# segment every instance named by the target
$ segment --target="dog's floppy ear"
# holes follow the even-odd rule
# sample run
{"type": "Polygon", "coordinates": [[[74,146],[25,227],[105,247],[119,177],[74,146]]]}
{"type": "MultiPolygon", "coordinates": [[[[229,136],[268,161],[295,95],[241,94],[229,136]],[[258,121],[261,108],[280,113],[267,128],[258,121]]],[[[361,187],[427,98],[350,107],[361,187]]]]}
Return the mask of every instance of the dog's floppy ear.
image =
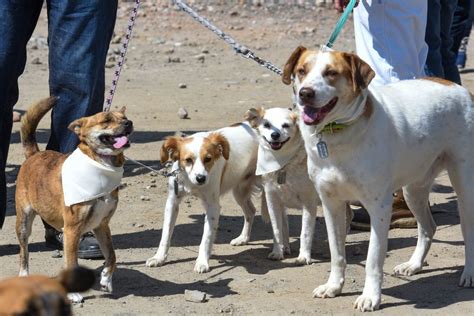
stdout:
{"type": "Polygon", "coordinates": [[[88,290],[94,285],[95,281],[95,275],[93,270],[80,266],[76,266],[76,267],[62,271],[56,279],[64,288],[68,293],[75,292],[83,292],[88,290]]]}
{"type": "Polygon", "coordinates": [[[167,137],[161,148],[160,153],[160,161],[162,164],[166,162],[171,158],[172,161],[176,161],[179,160],[179,146],[182,139],[181,137],[174,136],[172,137],[167,137]]]}
{"type": "Polygon", "coordinates": [[[285,65],[283,71],[282,80],[284,84],[289,85],[291,84],[291,77],[294,71],[296,64],[300,57],[303,52],[307,50],[306,48],[302,46],[298,46],[292,53],[285,65]]]}
{"type": "Polygon", "coordinates": [[[249,109],[244,115],[244,119],[250,123],[250,124],[253,128],[257,128],[259,124],[265,113],[265,109],[262,107],[261,107],[257,109],[253,108],[249,109]]]}
{"type": "Polygon", "coordinates": [[[78,135],[80,134],[80,130],[84,123],[84,118],[79,118],[69,124],[68,129],[72,131],[76,134],[78,135]]]}
{"type": "Polygon", "coordinates": [[[292,110],[289,116],[295,125],[296,123],[297,125],[298,118],[298,114],[293,111],[292,110]]]}
{"type": "Polygon", "coordinates": [[[351,76],[352,76],[353,91],[356,92],[359,90],[362,90],[368,87],[368,86],[374,77],[375,73],[371,67],[364,61],[356,55],[351,53],[342,53],[344,58],[348,63],[350,67],[351,76]]]}
{"type": "Polygon", "coordinates": [[[224,159],[228,160],[229,159],[230,151],[230,146],[228,140],[222,134],[218,133],[213,133],[208,136],[208,138],[211,142],[213,144],[217,146],[224,159]]]}

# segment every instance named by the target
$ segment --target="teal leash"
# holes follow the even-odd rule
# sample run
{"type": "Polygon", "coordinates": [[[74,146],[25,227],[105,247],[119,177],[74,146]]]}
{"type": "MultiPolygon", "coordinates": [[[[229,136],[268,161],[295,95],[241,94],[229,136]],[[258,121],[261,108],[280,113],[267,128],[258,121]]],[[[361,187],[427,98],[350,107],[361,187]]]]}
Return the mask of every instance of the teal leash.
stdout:
{"type": "Polygon", "coordinates": [[[330,38],[325,46],[329,48],[333,47],[334,43],[342,30],[347,20],[350,13],[351,13],[357,2],[357,0],[350,0],[350,1],[346,8],[339,19],[336,25],[334,30],[331,35],[330,38]]]}

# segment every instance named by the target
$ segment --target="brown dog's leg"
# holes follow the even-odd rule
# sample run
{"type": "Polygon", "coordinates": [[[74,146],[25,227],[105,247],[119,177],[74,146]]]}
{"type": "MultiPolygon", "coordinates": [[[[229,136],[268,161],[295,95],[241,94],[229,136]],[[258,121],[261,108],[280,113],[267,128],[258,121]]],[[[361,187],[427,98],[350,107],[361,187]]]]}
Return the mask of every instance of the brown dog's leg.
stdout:
{"type": "Polygon", "coordinates": [[[25,276],[29,274],[29,261],[28,240],[31,233],[32,225],[34,218],[36,214],[33,209],[29,206],[24,208],[18,205],[17,208],[16,231],[17,237],[19,241],[20,249],[20,267],[19,276],[25,276]]]}
{"type": "Polygon", "coordinates": [[[112,292],[112,276],[116,266],[116,259],[115,252],[113,246],[111,234],[109,226],[108,219],[105,219],[100,225],[100,226],[93,230],[94,233],[99,243],[100,248],[105,258],[104,268],[101,274],[100,284],[103,291],[112,292]]]}
{"type": "Polygon", "coordinates": [[[66,267],[68,269],[78,265],[78,259],[77,254],[78,246],[80,238],[82,231],[79,226],[72,226],[65,223],[64,230],[64,252],[66,267]]]}

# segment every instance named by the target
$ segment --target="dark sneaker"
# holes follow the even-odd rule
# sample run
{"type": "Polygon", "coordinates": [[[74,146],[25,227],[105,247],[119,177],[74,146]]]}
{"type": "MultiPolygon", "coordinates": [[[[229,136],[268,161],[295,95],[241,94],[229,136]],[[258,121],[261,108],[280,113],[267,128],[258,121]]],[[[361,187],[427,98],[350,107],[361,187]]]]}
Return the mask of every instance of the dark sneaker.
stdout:
{"type": "MultiPolygon", "coordinates": [[[[85,259],[102,259],[104,258],[99,246],[98,241],[92,233],[88,232],[82,236],[79,243],[78,252],[78,258],[85,259]]],[[[63,233],[59,232],[54,229],[47,228],[45,231],[45,236],[46,246],[50,248],[54,249],[63,250],[63,233]]]]}

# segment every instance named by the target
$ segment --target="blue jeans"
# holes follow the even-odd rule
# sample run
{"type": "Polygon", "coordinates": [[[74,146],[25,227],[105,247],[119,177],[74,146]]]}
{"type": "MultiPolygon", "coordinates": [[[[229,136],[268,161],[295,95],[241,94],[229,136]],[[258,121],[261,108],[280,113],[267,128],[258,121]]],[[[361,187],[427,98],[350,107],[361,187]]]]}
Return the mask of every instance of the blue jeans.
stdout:
{"type": "Polygon", "coordinates": [[[451,35],[453,39],[453,44],[451,49],[454,54],[457,54],[463,38],[465,37],[469,37],[473,21],[474,13],[474,7],[473,0],[458,0],[458,4],[454,13],[453,20],[451,28],[451,35]]]}
{"type": "MultiPolygon", "coordinates": [[[[46,0],[48,13],[49,76],[50,94],[60,97],[52,112],[51,135],[46,148],[62,152],[69,152],[75,149],[78,143],[76,135],[68,130],[69,123],[80,117],[100,112],[103,104],[105,87],[104,78],[105,61],[116,18],[117,0],[46,0]]],[[[6,187],[5,170],[12,126],[12,109],[18,99],[18,78],[23,73],[26,61],[26,45],[36,25],[44,0],[0,0],[0,7],[0,136],[0,228],[2,227],[6,210],[6,187]]]]}
{"type": "Polygon", "coordinates": [[[456,64],[456,54],[452,51],[453,41],[451,33],[451,28],[454,14],[458,0],[428,0],[428,16],[426,29],[425,40],[429,48],[425,68],[426,75],[443,78],[461,84],[460,76],[456,64]]]}

